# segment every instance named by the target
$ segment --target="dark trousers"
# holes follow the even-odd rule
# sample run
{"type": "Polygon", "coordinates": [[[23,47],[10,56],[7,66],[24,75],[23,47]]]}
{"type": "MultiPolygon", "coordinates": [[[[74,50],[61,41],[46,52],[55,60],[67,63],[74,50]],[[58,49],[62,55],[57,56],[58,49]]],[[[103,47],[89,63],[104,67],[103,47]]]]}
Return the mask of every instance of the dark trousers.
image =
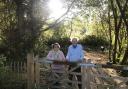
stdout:
{"type": "MultiPolygon", "coordinates": [[[[81,73],[81,67],[76,68],[78,69],[73,70],[73,72],[81,73]]],[[[82,81],[81,76],[82,75],[77,75],[77,81],[81,82],[82,81]]],[[[69,74],[69,80],[72,80],[73,76],[74,75],[69,74]]],[[[71,65],[69,66],[69,70],[77,66],[71,65]]],[[[82,85],[80,84],[78,84],[79,89],[82,89],[82,85]]],[[[71,85],[71,83],[68,84],[71,85]]]]}

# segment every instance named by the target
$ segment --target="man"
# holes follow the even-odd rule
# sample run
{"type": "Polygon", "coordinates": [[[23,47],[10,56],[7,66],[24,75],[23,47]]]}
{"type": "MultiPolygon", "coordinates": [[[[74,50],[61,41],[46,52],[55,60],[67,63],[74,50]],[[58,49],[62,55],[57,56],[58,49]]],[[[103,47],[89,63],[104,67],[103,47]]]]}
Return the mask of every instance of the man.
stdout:
{"type": "MultiPolygon", "coordinates": [[[[73,44],[69,46],[67,56],[66,57],[67,61],[71,62],[75,62],[79,63],[83,61],[84,57],[84,53],[83,50],[82,45],[78,44],[78,39],[77,38],[73,38],[71,41],[72,43],[73,44]]],[[[81,72],[81,67],[78,67],[78,68],[73,71],[75,72],[81,72]]],[[[70,65],[69,68],[69,70],[74,67],[77,65],[70,65]]],[[[81,81],[81,76],[77,76],[78,81],[81,81]]],[[[70,76],[69,74],[69,78],[71,81],[73,76],[71,74],[70,76]]],[[[79,88],[80,89],[81,89],[81,84],[78,84],[79,88]]],[[[70,85],[71,85],[71,84],[70,83],[70,85]]]]}

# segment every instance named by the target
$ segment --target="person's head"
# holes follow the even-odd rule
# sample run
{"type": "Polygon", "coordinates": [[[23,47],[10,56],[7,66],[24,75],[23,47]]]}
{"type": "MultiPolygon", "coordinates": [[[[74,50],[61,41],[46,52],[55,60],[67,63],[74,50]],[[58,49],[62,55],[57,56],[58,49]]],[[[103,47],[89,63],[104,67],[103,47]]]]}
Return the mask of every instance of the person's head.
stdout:
{"type": "Polygon", "coordinates": [[[52,47],[54,51],[58,51],[60,48],[60,47],[59,43],[56,43],[52,44],[52,47]]]}
{"type": "Polygon", "coordinates": [[[77,47],[78,39],[77,38],[73,38],[71,41],[74,49],[75,48],[77,47]]]}
{"type": "Polygon", "coordinates": [[[78,42],[78,38],[72,38],[71,42],[73,43],[71,44],[77,44],[78,42]]]}

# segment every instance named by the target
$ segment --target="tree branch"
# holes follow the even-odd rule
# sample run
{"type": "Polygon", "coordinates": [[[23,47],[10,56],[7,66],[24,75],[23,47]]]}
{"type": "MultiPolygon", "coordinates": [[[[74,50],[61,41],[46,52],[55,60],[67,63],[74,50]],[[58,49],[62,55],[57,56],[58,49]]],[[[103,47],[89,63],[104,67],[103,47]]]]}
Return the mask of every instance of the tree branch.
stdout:
{"type": "Polygon", "coordinates": [[[73,4],[74,4],[75,0],[73,0],[73,2],[71,3],[71,5],[68,7],[67,11],[61,16],[51,25],[50,26],[42,30],[40,32],[47,31],[49,29],[55,26],[57,24],[64,20],[62,20],[60,21],[61,18],[64,17],[65,15],[67,15],[68,12],[69,12],[73,4]],[[58,22],[59,21],[59,22],[58,22]]]}
{"type": "Polygon", "coordinates": [[[128,0],[126,0],[125,5],[124,4],[123,9],[121,6],[119,1],[117,0],[116,1],[121,14],[121,16],[123,19],[125,23],[127,29],[128,31],[128,23],[126,19],[125,13],[128,1],[128,0]]]}

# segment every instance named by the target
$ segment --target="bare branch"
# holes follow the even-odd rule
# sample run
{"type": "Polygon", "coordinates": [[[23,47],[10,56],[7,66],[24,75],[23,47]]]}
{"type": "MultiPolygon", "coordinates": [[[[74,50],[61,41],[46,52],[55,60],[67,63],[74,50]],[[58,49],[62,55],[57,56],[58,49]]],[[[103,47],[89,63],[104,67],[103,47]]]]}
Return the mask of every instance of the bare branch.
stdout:
{"type": "Polygon", "coordinates": [[[125,14],[127,6],[128,0],[126,0],[125,5],[124,4],[123,9],[121,6],[119,1],[117,0],[116,1],[121,14],[121,16],[123,19],[125,23],[127,30],[128,28],[128,22],[127,22],[125,14]]]}
{"type": "Polygon", "coordinates": [[[49,29],[55,26],[57,24],[64,20],[64,19],[61,20],[61,18],[63,18],[64,16],[67,15],[68,12],[69,12],[73,4],[74,4],[75,0],[73,0],[73,2],[71,4],[68,8],[67,11],[61,16],[51,25],[50,26],[42,30],[40,32],[47,31],[49,29]],[[60,20],[61,20],[61,21],[60,20]],[[59,22],[58,22],[59,21],[59,22]]]}

